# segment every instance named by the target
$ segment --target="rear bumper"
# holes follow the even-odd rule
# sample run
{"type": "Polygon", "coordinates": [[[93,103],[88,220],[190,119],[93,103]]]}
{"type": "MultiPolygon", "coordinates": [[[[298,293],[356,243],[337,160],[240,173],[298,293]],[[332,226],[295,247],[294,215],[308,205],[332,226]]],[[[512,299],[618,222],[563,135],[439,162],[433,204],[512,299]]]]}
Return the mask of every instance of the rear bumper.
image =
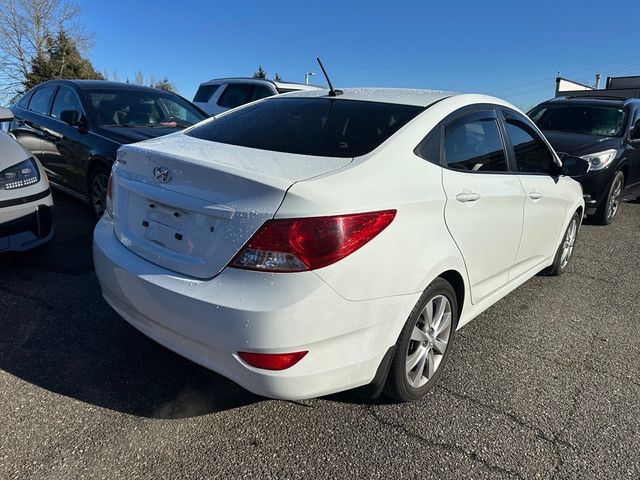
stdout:
{"type": "Polygon", "coordinates": [[[26,203],[14,201],[8,202],[6,206],[0,207],[0,252],[11,251],[24,251],[39,246],[51,240],[54,232],[52,210],[53,200],[48,188],[43,194],[33,195],[39,199],[26,203]]]}
{"type": "Polygon", "coordinates": [[[356,302],[346,300],[337,294],[314,273],[276,274],[253,272],[228,268],[212,280],[198,280],[171,272],[141,258],[123,246],[115,237],[111,220],[104,217],[96,227],[94,235],[94,262],[105,300],[126,320],[143,333],[173,351],[229,378],[254,393],[272,398],[295,399],[315,397],[357,387],[371,382],[382,359],[390,346],[394,345],[407,315],[420,295],[411,295],[356,302]],[[268,353],[284,353],[302,350],[310,351],[299,363],[284,371],[271,371],[256,369],[244,363],[237,355],[238,350],[268,353]]]}

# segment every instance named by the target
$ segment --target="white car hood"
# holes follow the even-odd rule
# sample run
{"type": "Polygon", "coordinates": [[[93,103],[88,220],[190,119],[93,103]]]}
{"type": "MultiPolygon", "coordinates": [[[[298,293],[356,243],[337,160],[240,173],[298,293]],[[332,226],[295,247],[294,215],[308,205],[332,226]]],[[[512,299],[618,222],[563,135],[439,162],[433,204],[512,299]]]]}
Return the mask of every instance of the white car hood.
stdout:
{"type": "Polygon", "coordinates": [[[0,171],[25,160],[31,156],[18,142],[4,132],[0,131],[0,171]]]}

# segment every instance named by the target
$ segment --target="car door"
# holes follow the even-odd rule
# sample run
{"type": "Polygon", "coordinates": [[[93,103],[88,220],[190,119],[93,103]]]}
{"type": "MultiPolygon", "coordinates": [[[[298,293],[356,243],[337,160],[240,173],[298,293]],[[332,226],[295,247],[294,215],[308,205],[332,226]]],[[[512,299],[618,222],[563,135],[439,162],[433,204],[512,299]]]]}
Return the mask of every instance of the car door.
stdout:
{"type": "Polygon", "coordinates": [[[90,140],[91,135],[86,128],[67,124],[61,119],[63,111],[76,111],[86,124],[87,118],[80,100],[76,92],[68,86],[60,86],[53,102],[49,124],[44,130],[45,141],[43,144],[46,148],[50,164],[62,178],[66,186],[78,193],[85,194],[87,187],[87,181],[85,174],[91,154],[90,140]]]}
{"type": "Polygon", "coordinates": [[[480,110],[461,113],[450,121],[445,121],[443,132],[443,186],[446,194],[445,221],[464,258],[468,273],[473,303],[477,303],[508,283],[509,273],[516,259],[522,230],[524,194],[519,178],[510,171],[496,110],[491,107],[485,107],[480,110]]]}
{"type": "Polygon", "coordinates": [[[45,85],[35,90],[30,96],[27,103],[20,102],[19,106],[20,108],[13,125],[11,132],[18,141],[22,145],[38,157],[45,169],[50,173],[49,166],[45,163],[43,153],[43,142],[44,134],[42,121],[49,113],[53,96],[57,88],[57,85],[45,85]]]}
{"type": "Polygon", "coordinates": [[[560,236],[564,228],[564,221],[568,200],[565,186],[566,178],[550,174],[555,163],[555,156],[530,121],[517,112],[507,109],[502,109],[508,151],[525,194],[524,207],[524,221],[521,241],[516,260],[510,274],[510,280],[539,267],[555,254],[560,236]]]}

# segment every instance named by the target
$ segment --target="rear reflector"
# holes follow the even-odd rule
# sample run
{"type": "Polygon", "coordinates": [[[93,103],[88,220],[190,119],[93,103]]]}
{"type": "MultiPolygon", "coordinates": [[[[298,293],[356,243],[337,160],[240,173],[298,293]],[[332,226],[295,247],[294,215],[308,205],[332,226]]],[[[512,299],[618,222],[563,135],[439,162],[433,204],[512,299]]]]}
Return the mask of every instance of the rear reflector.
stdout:
{"type": "Polygon", "coordinates": [[[396,214],[395,210],[383,211],[324,217],[270,220],[265,223],[231,262],[230,266],[239,268],[272,272],[296,272],[321,268],[332,264],[349,255],[363,246],[375,237],[391,223],[396,214]]]}
{"type": "Polygon", "coordinates": [[[299,352],[276,354],[270,354],[246,352],[238,352],[239,357],[248,364],[253,367],[268,370],[284,370],[290,368],[301,360],[309,351],[301,351],[299,352]]]}

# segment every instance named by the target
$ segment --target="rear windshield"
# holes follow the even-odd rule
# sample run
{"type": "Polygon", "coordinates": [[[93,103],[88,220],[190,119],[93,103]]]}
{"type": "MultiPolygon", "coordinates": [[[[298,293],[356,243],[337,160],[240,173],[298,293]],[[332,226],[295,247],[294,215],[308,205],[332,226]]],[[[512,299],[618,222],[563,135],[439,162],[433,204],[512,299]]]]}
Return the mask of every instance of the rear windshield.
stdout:
{"type": "Polygon", "coordinates": [[[625,123],[625,112],[623,108],[588,105],[568,105],[541,105],[532,110],[529,115],[539,128],[544,131],[554,131],[589,135],[600,136],[621,136],[625,123]]]}
{"type": "Polygon", "coordinates": [[[272,151],[319,156],[338,157],[354,157],[363,155],[373,150],[421,112],[425,107],[325,98],[274,98],[242,108],[192,129],[186,135],[210,141],[272,151]]]}

